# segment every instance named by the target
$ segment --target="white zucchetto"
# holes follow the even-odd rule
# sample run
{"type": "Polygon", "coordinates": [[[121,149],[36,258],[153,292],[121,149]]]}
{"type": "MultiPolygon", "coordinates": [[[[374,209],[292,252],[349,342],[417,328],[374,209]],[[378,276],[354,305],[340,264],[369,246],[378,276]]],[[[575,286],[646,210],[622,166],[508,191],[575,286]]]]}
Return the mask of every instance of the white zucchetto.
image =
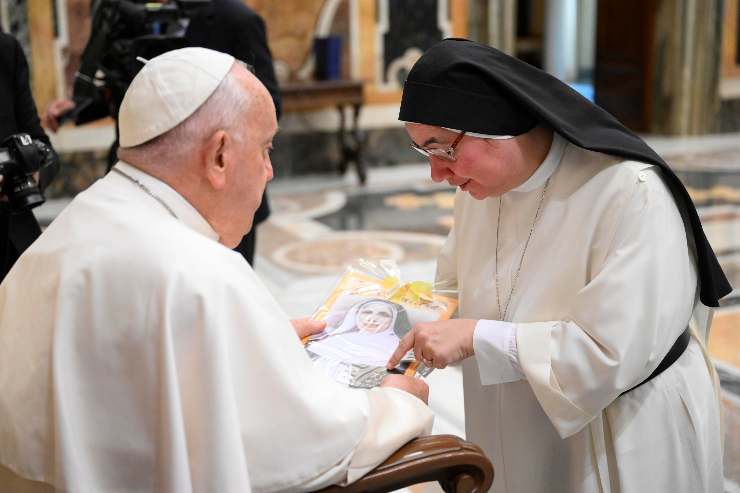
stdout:
{"type": "Polygon", "coordinates": [[[233,56],[213,50],[197,47],[188,47],[167,52],[148,61],[133,80],[125,94],[119,112],[119,138],[121,147],[132,147],[146,142],[170,130],[193,114],[213,93],[232,67],[235,60],[233,56]]]}

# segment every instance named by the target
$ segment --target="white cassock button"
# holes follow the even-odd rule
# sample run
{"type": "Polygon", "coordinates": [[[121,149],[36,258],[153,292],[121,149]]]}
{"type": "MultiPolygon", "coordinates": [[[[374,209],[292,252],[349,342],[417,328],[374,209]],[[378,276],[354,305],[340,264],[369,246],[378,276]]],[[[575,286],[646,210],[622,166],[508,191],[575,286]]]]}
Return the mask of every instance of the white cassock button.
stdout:
{"type": "Polygon", "coordinates": [[[647,176],[645,172],[644,171],[638,173],[638,180],[641,182],[645,182],[647,178],[646,178],[647,176]]]}

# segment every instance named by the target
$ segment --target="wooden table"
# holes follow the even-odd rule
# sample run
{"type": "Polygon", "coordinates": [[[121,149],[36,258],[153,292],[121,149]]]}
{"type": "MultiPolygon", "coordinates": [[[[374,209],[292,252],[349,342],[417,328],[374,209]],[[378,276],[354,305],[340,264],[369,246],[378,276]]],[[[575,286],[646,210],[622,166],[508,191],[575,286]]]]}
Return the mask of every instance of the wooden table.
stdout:
{"type": "Polygon", "coordinates": [[[354,163],[361,184],[365,184],[367,175],[365,164],[362,159],[362,145],[358,125],[359,115],[364,101],[362,81],[352,80],[332,80],[328,81],[313,81],[284,83],[280,87],[282,112],[299,112],[323,109],[329,107],[335,107],[339,111],[340,121],[339,128],[337,132],[341,151],[341,159],[337,169],[344,175],[350,163],[354,163]],[[347,131],[345,112],[346,107],[351,107],[353,116],[350,131],[347,131]]]}

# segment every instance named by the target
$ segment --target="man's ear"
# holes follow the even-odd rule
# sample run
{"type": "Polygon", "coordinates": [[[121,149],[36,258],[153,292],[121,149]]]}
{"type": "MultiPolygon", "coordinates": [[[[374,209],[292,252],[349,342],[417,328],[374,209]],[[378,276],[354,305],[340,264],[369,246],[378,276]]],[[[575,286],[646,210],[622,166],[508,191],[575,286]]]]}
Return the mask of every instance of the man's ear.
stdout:
{"type": "Polygon", "coordinates": [[[204,170],[206,179],[214,189],[221,190],[226,185],[227,179],[227,172],[229,165],[227,151],[231,143],[231,138],[228,133],[222,130],[218,130],[209,137],[204,147],[204,170]]]}

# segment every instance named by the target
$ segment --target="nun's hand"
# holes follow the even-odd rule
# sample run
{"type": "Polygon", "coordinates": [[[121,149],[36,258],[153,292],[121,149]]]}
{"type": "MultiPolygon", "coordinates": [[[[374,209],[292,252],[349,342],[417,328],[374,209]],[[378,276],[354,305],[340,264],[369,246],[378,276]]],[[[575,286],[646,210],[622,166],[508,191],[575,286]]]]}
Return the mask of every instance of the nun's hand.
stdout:
{"type": "Polygon", "coordinates": [[[304,318],[302,319],[293,319],[291,322],[300,340],[301,339],[319,333],[325,329],[326,325],[326,321],[320,321],[308,318],[304,318]]]}
{"type": "Polygon", "coordinates": [[[380,387],[393,387],[409,393],[415,396],[421,400],[428,405],[429,388],[427,384],[420,379],[408,376],[395,374],[388,374],[381,382],[380,387]]]}
{"type": "Polygon", "coordinates": [[[478,320],[466,319],[454,319],[441,321],[416,324],[401,340],[396,350],[388,361],[387,368],[394,368],[409,350],[413,350],[415,359],[424,363],[427,367],[438,368],[444,368],[450,364],[458,362],[473,355],[473,335],[478,320]]]}

